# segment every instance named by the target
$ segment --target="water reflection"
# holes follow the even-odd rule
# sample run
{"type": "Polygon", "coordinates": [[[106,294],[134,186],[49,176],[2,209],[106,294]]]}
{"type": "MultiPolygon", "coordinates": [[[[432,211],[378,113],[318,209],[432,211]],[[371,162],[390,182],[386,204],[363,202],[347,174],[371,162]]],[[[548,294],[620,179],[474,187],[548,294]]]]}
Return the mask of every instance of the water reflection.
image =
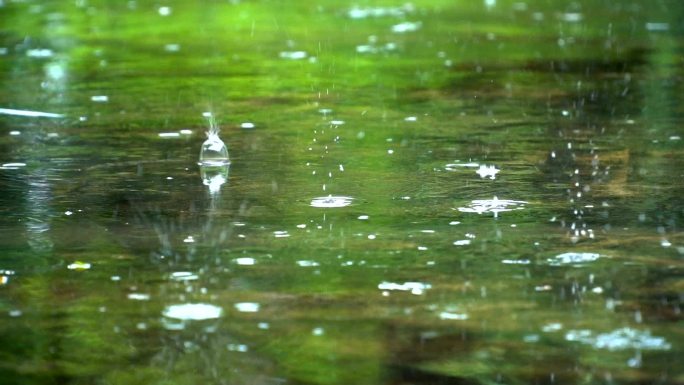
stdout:
{"type": "Polygon", "coordinates": [[[208,165],[200,165],[200,173],[203,185],[207,186],[209,191],[211,195],[219,194],[223,185],[228,182],[230,165],[226,164],[227,165],[220,165],[216,166],[208,165]]]}

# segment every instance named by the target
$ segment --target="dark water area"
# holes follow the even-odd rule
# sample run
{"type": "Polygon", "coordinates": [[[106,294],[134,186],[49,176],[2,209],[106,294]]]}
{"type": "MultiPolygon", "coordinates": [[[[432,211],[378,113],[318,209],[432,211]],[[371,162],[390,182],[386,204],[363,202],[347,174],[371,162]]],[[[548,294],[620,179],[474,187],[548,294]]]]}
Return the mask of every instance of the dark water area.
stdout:
{"type": "Polygon", "coordinates": [[[421,1],[417,2],[143,1],[0,1],[0,384],[683,384],[684,216],[684,5],[678,1],[421,1]],[[197,164],[213,118],[230,155],[230,164],[197,164]]]}

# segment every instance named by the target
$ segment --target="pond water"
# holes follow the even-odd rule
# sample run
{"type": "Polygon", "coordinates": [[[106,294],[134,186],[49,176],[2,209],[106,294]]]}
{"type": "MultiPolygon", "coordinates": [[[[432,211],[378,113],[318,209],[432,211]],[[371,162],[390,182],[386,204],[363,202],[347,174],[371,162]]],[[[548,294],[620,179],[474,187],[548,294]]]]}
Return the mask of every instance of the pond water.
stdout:
{"type": "Polygon", "coordinates": [[[0,1],[0,377],[4,384],[605,384],[683,383],[684,217],[684,7],[680,1],[415,1],[211,1],[0,1]],[[197,165],[211,119],[222,129],[208,145],[218,161],[197,165]],[[224,162],[222,143],[226,145],[231,162],[224,162]]]}

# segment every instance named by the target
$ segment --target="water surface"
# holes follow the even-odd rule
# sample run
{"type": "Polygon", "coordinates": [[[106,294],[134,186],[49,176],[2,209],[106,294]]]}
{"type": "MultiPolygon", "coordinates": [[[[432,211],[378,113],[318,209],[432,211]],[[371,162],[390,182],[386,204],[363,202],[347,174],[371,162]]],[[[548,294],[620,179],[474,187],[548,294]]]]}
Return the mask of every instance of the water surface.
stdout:
{"type": "Polygon", "coordinates": [[[0,378],[7,384],[463,384],[682,383],[682,319],[684,236],[684,164],[683,7],[678,1],[475,1],[365,2],[321,1],[317,3],[256,1],[186,2],[28,1],[0,1],[0,378]],[[197,163],[209,112],[217,118],[231,163],[200,168],[197,163]]]}

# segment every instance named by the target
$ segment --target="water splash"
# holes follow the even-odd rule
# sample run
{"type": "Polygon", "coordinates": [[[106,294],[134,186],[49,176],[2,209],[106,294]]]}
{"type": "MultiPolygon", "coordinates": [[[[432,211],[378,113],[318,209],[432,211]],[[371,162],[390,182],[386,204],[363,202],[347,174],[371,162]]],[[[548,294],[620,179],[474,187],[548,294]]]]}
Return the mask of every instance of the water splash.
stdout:
{"type": "Polygon", "coordinates": [[[318,208],[336,208],[345,207],[351,205],[354,198],[346,196],[331,196],[313,198],[311,202],[310,201],[310,206],[318,208]]]}
{"type": "Polygon", "coordinates": [[[217,123],[213,114],[207,113],[205,115],[209,121],[209,130],[206,132],[207,138],[204,142],[201,147],[199,163],[200,166],[224,166],[230,164],[230,162],[227,148],[224,142],[219,138],[219,128],[217,123]]]}
{"type": "Polygon", "coordinates": [[[525,205],[529,203],[525,201],[520,201],[503,199],[501,200],[496,197],[492,199],[474,200],[466,207],[459,207],[457,211],[468,213],[474,213],[481,214],[489,212],[494,213],[494,218],[498,217],[498,213],[525,209],[525,205]]]}
{"type": "Polygon", "coordinates": [[[493,180],[494,180],[496,176],[500,171],[499,169],[498,169],[494,166],[480,165],[476,173],[483,179],[488,177],[493,180]]]}

